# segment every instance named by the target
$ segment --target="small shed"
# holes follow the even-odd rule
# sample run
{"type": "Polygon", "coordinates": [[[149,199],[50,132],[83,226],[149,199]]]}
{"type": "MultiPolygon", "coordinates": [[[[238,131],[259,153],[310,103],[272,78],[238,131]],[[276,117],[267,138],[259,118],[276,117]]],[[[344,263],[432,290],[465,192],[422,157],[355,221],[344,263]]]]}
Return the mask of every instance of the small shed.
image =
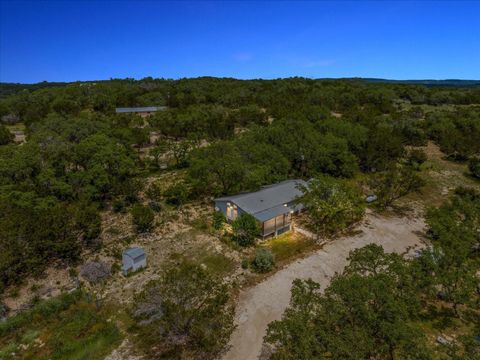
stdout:
{"type": "Polygon", "coordinates": [[[144,249],[140,247],[133,247],[128,249],[123,252],[122,261],[122,270],[125,276],[126,275],[131,272],[137,271],[139,269],[146,267],[146,255],[144,249]]]}

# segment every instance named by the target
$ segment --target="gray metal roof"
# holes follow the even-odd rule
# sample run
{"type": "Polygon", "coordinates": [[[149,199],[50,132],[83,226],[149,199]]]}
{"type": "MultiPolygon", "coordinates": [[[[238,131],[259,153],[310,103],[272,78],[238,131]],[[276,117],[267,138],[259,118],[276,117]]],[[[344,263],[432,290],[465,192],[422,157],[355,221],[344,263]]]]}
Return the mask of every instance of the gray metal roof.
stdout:
{"type": "Polygon", "coordinates": [[[116,113],[136,113],[141,112],[139,113],[148,112],[153,112],[165,110],[168,107],[164,106],[151,106],[149,107],[138,107],[120,108],[116,108],[116,113]]]}
{"type": "Polygon", "coordinates": [[[133,259],[134,260],[145,255],[145,252],[143,248],[139,247],[131,247],[133,248],[129,248],[124,251],[124,255],[126,255],[133,259]]]}
{"type": "Polygon", "coordinates": [[[298,205],[291,207],[284,205],[293,201],[297,198],[303,195],[302,191],[298,188],[301,185],[306,187],[308,182],[298,179],[294,180],[289,180],[263,187],[261,190],[254,192],[222,197],[214,200],[217,201],[229,201],[235,204],[243,210],[261,221],[267,220],[279,215],[287,213],[292,210],[297,210],[304,206],[298,205]]]}

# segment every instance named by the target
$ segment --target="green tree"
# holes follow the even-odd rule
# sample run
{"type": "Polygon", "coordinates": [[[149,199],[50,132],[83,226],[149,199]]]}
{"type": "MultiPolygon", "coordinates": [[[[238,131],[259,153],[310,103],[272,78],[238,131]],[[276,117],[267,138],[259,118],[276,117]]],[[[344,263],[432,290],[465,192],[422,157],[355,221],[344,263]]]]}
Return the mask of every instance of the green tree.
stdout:
{"type": "Polygon", "coordinates": [[[429,359],[430,355],[425,346],[425,337],[412,320],[416,318],[420,303],[414,287],[409,285],[408,266],[400,256],[385,254],[381,248],[370,246],[350,253],[351,266],[347,266],[344,275],[336,274],[329,287],[322,293],[319,285],[311,280],[304,281],[294,280],[290,305],[285,312],[281,321],[275,321],[269,325],[265,341],[275,346],[272,359],[429,359]]]}
{"type": "Polygon", "coordinates": [[[373,176],[370,181],[370,185],[373,191],[378,197],[378,203],[380,207],[385,208],[392,205],[396,200],[414,191],[418,191],[424,184],[424,180],[416,173],[414,169],[408,166],[396,164],[392,166],[387,170],[381,173],[379,173],[373,176]]]}
{"type": "Polygon", "coordinates": [[[179,206],[185,204],[188,198],[189,194],[189,190],[185,184],[183,183],[176,183],[172,185],[163,193],[167,203],[172,205],[179,206]]]}
{"type": "Polygon", "coordinates": [[[131,212],[133,223],[135,227],[138,232],[147,232],[151,230],[153,226],[154,218],[154,212],[150,207],[139,204],[136,204],[132,207],[131,212]]]}
{"type": "Polygon", "coordinates": [[[243,213],[232,222],[233,234],[233,240],[241,246],[250,246],[254,244],[256,236],[258,235],[260,231],[258,223],[256,219],[251,215],[246,213],[243,213]]]}
{"type": "Polygon", "coordinates": [[[2,124],[0,124],[0,145],[5,145],[12,142],[14,137],[12,133],[9,131],[7,127],[2,124]]]}
{"type": "Polygon", "coordinates": [[[329,177],[323,176],[314,179],[305,187],[302,188],[304,195],[297,200],[308,209],[308,217],[311,225],[318,234],[325,235],[329,235],[343,230],[356,221],[360,220],[364,213],[364,202],[358,190],[344,181],[329,177]]]}
{"type": "Polygon", "coordinates": [[[190,159],[189,176],[190,180],[198,191],[225,194],[233,192],[239,189],[239,185],[245,174],[245,166],[240,154],[232,143],[227,141],[219,141],[204,149],[198,149],[190,159]]]}
{"type": "Polygon", "coordinates": [[[152,281],[136,299],[133,314],[137,322],[136,331],[138,335],[135,339],[140,343],[142,348],[150,358],[179,359],[211,359],[216,358],[225,350],[231,334],[234,329],[234,311],[231,300],[228,286],[216,278],[212,277],[208,272],[199,266],[189,263],[183,263],[165,271],[159,280],[152,281]]]}
{"type": "Polygon", "coordinates": [[[445,300],[453,304],[454,310],[458,313],[459,305],[468,304],[475,296],[476,290],[480,284],[477,274],[479,270],[479,258],[478,249],[480,245],[480,194],[472,189],[465,189],[459,188],[452,199],[438,208],[429,209],[427,215],[428,235],[432,242],[432,248],[425,254],[433,259],[430,263],[430,272],[425,276],[432,276],[436,285],[440,286],[444,294],[445,300]]]}
{"type": "Polygon", "coordinates": [[[469,161],[468,166],[470,171],[474,177],[479,178],[480,178],[480,157],[478,156],[474,156],[469,159],[469,161]]]}

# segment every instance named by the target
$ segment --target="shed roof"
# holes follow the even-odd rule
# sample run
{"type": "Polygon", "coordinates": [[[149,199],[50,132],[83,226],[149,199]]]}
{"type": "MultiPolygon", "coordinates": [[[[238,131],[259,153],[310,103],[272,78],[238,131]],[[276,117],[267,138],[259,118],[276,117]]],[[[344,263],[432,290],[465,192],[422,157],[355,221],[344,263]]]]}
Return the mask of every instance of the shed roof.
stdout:
{"type": "Polygon", "coordinates": [[[143,248],[139,247],[131,247],[133,248],[129,248],[124,251],[124,255],[126,255],[135,260],[145,255],[145,252],[143,248]]]}
{"type": "Polygon", "coordinates": [[[299,210],[298,205],[294,209],[284,205],[291,202],[304,194],[298,187],[301,186],[308,186],[306,181],[298,179],[294,180],[287,180],[279,183],[266,186],[260,190],[255,192],[238,194],[239,195],[227,196],[215,199],[215,201],[229,201],[235,204],[243,210],[261,221],[267,220],[279,215],[287,213],[292,210],[299,210]]]}
{"type": "Polygon", "coordinates": [[[151,106],[149,107],[132,107],[120,108],[116,108],[116,113],[136,113],[141,112],[139,113],[148,112],[154,112],[164,110],[168,107],[164,106],[151,106]]]}

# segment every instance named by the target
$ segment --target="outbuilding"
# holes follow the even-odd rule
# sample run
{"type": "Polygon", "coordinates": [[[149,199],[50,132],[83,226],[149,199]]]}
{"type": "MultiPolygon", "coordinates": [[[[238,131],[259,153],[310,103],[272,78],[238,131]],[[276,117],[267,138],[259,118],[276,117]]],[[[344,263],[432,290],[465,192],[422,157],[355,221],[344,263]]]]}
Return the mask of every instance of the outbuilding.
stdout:
{"type": "Polygon", "coordinates": [[[117,108],[115,109],[116,113],[125,114],[137,114],[143,117],[146,117],[151,115],[156,112],[165,110],[168,108],[165,106],[150,106],[148,107],[137,107],[121,108],[117,108]]]}
{"type": "Polygon", "coordinates": [[[125,276],[129,273],[136,271],[142,268],[146,267],[146,255],[144,249],[140,247],[133,247],[128,249],[123,252],[122,261],[122,270],[125,276]]]}

